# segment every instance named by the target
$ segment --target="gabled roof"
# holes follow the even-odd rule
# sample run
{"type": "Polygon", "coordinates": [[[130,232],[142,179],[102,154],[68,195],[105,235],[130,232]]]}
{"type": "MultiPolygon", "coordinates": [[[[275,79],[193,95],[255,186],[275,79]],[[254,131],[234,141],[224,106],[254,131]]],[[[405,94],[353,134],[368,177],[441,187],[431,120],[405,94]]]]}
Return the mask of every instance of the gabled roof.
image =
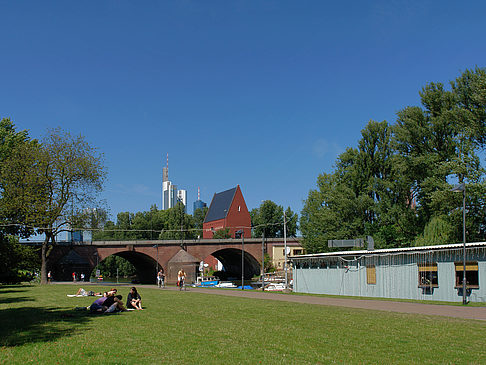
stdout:
{"type": "Polygon", "coordinates": [[[214,194],[214,195],[207,213],[204,222],[205,223],[217,220],[223,219],[227,216],[228,212],[233,200],[236,193],[237,187],[218,193],[214,194]]]}
{"type": "Polygon", "coordinates": [[[182,249],[181,248],[169,261],[169,263],[199,263],[200,261],[186,251],[182,249]]]}

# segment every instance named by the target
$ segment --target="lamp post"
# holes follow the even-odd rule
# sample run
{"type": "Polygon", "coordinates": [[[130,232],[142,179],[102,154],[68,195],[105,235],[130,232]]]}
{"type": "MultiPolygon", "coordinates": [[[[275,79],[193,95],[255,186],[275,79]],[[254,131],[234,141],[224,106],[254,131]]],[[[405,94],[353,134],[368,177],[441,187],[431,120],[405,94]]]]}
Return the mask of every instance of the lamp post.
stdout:
{"type": "Polygon", "coordinates": [[[243,229],[236,231],[236,234],[240,234],[242,239],[242,246],[241,257],[242,255],[241,264],[241,287],[243,291],[244,289],[244,252],[245,254],[244,247],[244,231],[243,229]]]}
{"type": "Polygon", "coordinates": [[[158,258],[158,243],[155,245],[151,247],[156,248],[156,279],[158,276],[159,267],[158,258]]]}
{"type": "Polygon", "coordinates": [[[285,290],[289,289],[288,288],[288,279],[287,260],[287,248],[286,229],[286,215],[284,210],[284,248],[285,256],[284,254],[285,259],[284,264],[285,282],[285,290]]]}
{"type": "Polygon", "coordinates": [[[264,265],[265,253],[265,245],[264,247],[265,239],[265,230],[263,230],[262,235],[262,260],[261,273],[262,291],[266,290],[265,289],[265,285],[264,281],[265,277],[265,269],[264,265]]]}
{"type": "Polygon", "coordinates": [[[453,188],[450,190],[453,192],[462,192],[463,194],[463,250],[463,305],[466,305],[467,303],[466,288],[467,290],[466,283],[466,222],[465,207],[466,187],[464,182],[462,183],[457,185],[453,188]]]}

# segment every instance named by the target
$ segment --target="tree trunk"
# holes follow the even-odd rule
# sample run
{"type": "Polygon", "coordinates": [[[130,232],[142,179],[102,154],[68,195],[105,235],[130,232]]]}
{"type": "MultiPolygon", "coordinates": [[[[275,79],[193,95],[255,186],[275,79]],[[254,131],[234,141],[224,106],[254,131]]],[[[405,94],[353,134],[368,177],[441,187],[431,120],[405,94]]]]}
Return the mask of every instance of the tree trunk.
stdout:
{"type": "Polygon", "coordinates": [[[49,236],[46,234],[45,240],[42,244],[41,255],[41,285],[44,285],[48,283],[47,276],[47,248],[49,240],[49,236]]]}

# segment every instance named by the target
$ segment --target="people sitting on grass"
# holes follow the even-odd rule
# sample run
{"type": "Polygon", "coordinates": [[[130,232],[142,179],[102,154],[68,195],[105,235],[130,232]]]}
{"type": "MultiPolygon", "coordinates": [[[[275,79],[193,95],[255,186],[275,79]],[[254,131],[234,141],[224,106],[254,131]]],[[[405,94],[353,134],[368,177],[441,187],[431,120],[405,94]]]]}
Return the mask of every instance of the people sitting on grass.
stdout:
{"type": "Polygon", "coordinates": [[[91,313],[111,313],[121,311],[127,311],[123,304],[121,295],[109,295],[100,298],[96,300],[91,304],[90,309],[91,313]]]}
{"type": "Polygon", "coordinates": [[[104,309],[103,313],[111,313],[115,312],[126,311],[126,309],[123,304],[122,301],[122,297],[121,295],[117,295],[115,296],[111,296],[107,297],[105,301],[103,303],[103,309],[104,309]]]}
{"type": "Polygon", "coordinates": [[[132,287],[128,295],[126,305],[128,309],[131,309],[142,310],[141,297],[138,293],[136,288],[132,287]]]}

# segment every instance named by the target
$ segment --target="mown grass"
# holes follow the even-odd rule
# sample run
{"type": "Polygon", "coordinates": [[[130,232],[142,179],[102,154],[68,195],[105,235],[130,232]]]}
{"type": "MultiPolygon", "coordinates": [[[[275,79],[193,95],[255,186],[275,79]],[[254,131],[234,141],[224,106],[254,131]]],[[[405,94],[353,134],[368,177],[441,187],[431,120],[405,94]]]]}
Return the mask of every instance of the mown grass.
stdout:
{"type": "MultiPolygon", "coordinates": [[[[345,299],[367,300],[390,301],[399,302],[416,303],[454,306],[463,306],[462,297],[458,297],[458,301],[454,302],[431,300],[402,299],[400,298],[383,298],[375,297],[353,296],[334,295],[326,294],[297,293],[292,292],[288,293],[285,293],[285,295],[299,295],[312,296],[345,299]]],[[[468,302],[467,306],[476,307],[486,307],[486,302],[468,302]]]]}
{"type": "MultiPolygon", "coordinates": [[[[485,322],[312,305],[210,295],[190,291],[185,292],[140,288],[146,310],[115,315],[93,315],[72,309],[77,306],[88,306],[94,298],[69,298],[65,296],[76,288],[71,285],[51,285],[47,286],[0,286],[0,363],[21,364],[30,362],[48,364],[130,364],[134,363],[149,364],[167,363],[182,364],[213,364],[344,363],[486,363],[486,326],[485,322]]],[[[120,292],[125,298],[129,288],[121,287],[120,292]]]]}

